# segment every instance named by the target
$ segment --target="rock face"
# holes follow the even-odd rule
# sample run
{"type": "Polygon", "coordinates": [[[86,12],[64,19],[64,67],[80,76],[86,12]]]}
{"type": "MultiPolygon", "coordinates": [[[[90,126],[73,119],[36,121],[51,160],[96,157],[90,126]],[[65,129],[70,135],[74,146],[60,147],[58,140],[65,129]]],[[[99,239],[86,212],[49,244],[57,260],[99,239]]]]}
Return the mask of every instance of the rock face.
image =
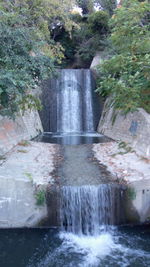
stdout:
{"type": "Polygon", "coordinates": [[[102,52],[97,52],[94,58],[93,59],[92,63],[91,64],[90,69],[96,74],[97,73],[96,68],[98,65],[102,64],[102,63],[106,58],[107,60],[108,55],[107,51],[100,51],[102,52]]]}
{"type": "Polygon", "coordinates": [[[138,154],[144,157],[150,157],[150,115],[146,111],[141,108],[140,108],[132,114],[131,112],[126,115],[124,115],[120,112],[115,112],[113,108],[109,106],[110,100],[109,98],[105,103],[102,115],[99,124],[98,128],[98,132],[103,134],[115,140],[120,140],[129,143],[134,149],[138,154]]]}
{"type": "Polygon", "coordinates": [[[36,136],[41,132],[43,131],[43,130],[39,116],[38,112],[36,111],[28,111],[22,116],[18,116],[15,120],[9,119],[10,118],[0,116],[0,155],[2,155],[7,152],[11,149],[22,140],[28,140],[36,136]]]}

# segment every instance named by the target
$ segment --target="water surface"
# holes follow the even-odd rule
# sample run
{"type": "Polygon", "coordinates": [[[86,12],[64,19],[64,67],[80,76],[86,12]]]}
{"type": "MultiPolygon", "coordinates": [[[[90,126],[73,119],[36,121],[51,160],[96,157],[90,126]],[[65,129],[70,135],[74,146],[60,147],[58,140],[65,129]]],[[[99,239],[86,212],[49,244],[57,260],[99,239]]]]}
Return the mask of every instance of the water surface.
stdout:
{"type": "Polygon", "coordinates": [[[90,144],[99,143],[103,143],[111,141],[111,139],[103,135],[96,133],[97,132],[87,133],[83,132],[79,133],[56,133],[46,132],[42,134],[35,138],[34,137],[34,141],[42,142],[46,143],[50,143],[64,145],[73,145],[90,144]]]}
{"type": "Polygon", "coordinates": [[[121,227],[117,229],[115,228],[107,230],[102,230],[101,234],[97,236],[78,236],[71,233],[61,233],[57,230],[40,229],[0,230],[0,267],[58,267],[62,266],[69,267],[124,267],[146,267],[150,266],[150,229],[141,227],[121,227]]]}

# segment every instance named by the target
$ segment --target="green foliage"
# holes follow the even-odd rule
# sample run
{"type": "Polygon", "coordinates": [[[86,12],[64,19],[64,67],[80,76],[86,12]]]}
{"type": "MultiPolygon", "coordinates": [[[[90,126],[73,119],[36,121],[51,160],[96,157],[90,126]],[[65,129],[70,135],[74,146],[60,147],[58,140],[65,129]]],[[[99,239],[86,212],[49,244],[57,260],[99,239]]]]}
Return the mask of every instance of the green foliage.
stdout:
{"type": "Polygon", "coordinates": [[[52,29],[55,29],[57,24],[63,25],[66,31],[71,32],[72,28],[76,25],[70,18],[70,9],[74,1],[65,0],[61,2],[57,0],[31,0],[33,1],[25,0],[12,0],[10,1],[0,0],[0,40],[1,44],[0,51],[0,114],[3,115],[14,116],[18,111],[35,108],[41,108],[40,102],[38,98],[38,90],[40,89],[41,81],[52,75],[55,70],[55,65],[59,64],[64,56],[63,53],[63,49],[61,45],[50,38],[52,29]]]}
{"type": "Polygon", "coordinates": [[[135,200],[136,198],[136,192],[134,188],[129,187],[127,190],[127,194],[130,200],[135,200]]]}
{"type": "Polygon", "coordinates": [[[114,55],[109,59],[104,61],[102,65],[99,68],[99,78],[97,91],[104,96],[112,95],[113,99],[112,104],[116,109],[123,110],[125,114],[130,111],[135,111],[137,108],[142,107],[150,113],[150,71],[149,73],[150,65],[150,28],[149,24],[150,20],[150,4],[148,1],[140,2],[137,0],[132,0],[130,1],[124,1],[124,5],[116,11],[116,14],[111,18],[110,25],[112,29],[112,33],[110,38],[113,46],[115,55],[114,55]]]}
{"type": "Polygon", "coordinates": [[[88,20],[89,26],[93,33],[96,33],[103,34],[107,33],[108,29],[108,22],[109,18],[108,14],[104,11],[98,11],[96,12],[95,12],[90,15],[89,14],[88,20]]]}
{"type": "Polygon", "coordinates": [[[103,46],[103,42],[101,42],[100,37],[98,34],[96,35],[93,36],[95,37],[92,37],[84,41],[79,45],[78,44],[77,51],[75,57],[76,57],[78,61],[79,67],[81,67],[81,66],[86,68],[90,65],[94,55],[97,50],[101,50],[103,46]]]}
{"type": "MultiPolygon", "coordinates": [[[[33,37],[34,32],[30,29],[25,28],[23,25],[16,25],[19,24],[19,19],[16,18],[15,26],[10,24],[9,21],[2,22],[2,19],[0,22],[0,40],[1,44],[0,53],[1,57],[0,58],[0,112],[3,115],[12,115],[10,114],[19,111],[20,106],[24,104],[28,97],[28,107],[37,106],[36,99],[34,95],[30,93],[30,100],[28,92],[35,89],[39,86],[40,80],[47,77],[48,71],[51,73],[53,69],[53,64],[51,60],[40,52],[40,41],[38,48],[36,37],[34,41],[32,35],[33,37]],[[35,56],[31,56],[31,51],[35,51],[35,56]]],[[[1,19],[8,15],[4,14],[1,14],[1,19]]]]}
{"type": "Polygon", "coordinates": [[[36,198],[36,205],[41,206],[43,206],[45,203],[46,199],[45,194],[45,190],[40,189],[36,194],[35,196],[36,198]]]}
{"type": "Polygon", "coordinates": [[[87,14],[92,13],[94,8],[94,0],[78,0],[76,1],[79,7],[81,8],[84,15],[87,14]]]}
{"type": "Polygon", "coordinates": [[[86,15],[84,14],[89,14],[93,12],[94,10],[94,5],[99,6],[111,16],[112,16],[113,12],[117,5],[117,1],[115,0],[78,0],[76,1],[79,7],[82,8],[83,14],[86,15]]]}
{"type": "Polygon", "coordinates": [[[78,16],[73,14],[71,18],[75,20],[75,22],[78,22],[78,27],[72,29],[71,35],[70,35],[62,29],[61,33],[57,36],[55,40],[60,42],[64,49],[66,58],[65,57],[64,63],[65,61],[68,65],[69,60],[70,62],[69,66],[73,61],[73,67],[76,68],[88,68],[90,65],[94,55],[95,55],[96,51],[98,51],[103,50],[106,44],[105,42],[106,38],[106,36],[108,33],[108,14],[103,11],[99,11],[97,12],[93,12],[92,14],[84,16],[78,15],[78,16]]]}
{"type": "Polygon", "coordinates": [[[113,14],[115,9],[117,5],[117,1],[115,0],[95,0],[95,3],[100,5],[104,11],[105,9],[106,13],[107,11],[109,15],[112,16],[112,14],[113,14]]]}

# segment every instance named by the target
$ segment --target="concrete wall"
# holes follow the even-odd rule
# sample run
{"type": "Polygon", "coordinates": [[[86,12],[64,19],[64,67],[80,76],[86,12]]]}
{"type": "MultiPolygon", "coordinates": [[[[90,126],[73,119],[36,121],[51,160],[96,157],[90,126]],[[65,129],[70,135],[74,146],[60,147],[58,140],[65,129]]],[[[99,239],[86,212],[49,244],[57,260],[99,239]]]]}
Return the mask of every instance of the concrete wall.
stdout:
{"type": "Polygon", "coordinates": [[[47,191],[47,187],[51,187],[55,182],[53,175],[54,175],[55,165],[55,160],[56,154],[59,150],[59,145],[36,142],[31,142],[25,146],[19,145],[15,146],[10,152],[6,154],[6,158],[0,161],[0,228],[30,227],[33,227],[39,225],[39,223],[47,218],[48,214],[47,207],[45,200],[42,196],[47,191]],[[43,199],[42,203],[37,203],[37,199],[40,200],[43,199]]]}
{"type": "Polygon", "coordinates": [[[126,219],[128,223],[133,223],[131,224],[138,223],[150,223],[150,180],[143,180],[139,181],[135,181],[128,185],[127,195],[126,204],[126,219]]]}
{"type": "Polygon", "coordinates": [[[18,116],[15,120],[9,119],[10,118],[0,116],[0,155],[2,155],[7,152],[14,146],[20,142],[22,140],[28,140],[36,136],[41,132],[43,131],[41,123],[38,112],[36,111],[29,111],[24,114],[24,116],[18,116]]]}
{"type": "Polygon", "coordinates": [[[8,178],[4,178],[0,177],[0,211],[1,209],[0,216],[0,228],[32,227],[36,226],[39,222],[47,216],[47,209],[45,205],[44,205],[40,207],[36,205],[35,195],[35,191],[30,181],[22,180],[18,180],[14,179],[13,174],[12,177],[8,178]]]}
{"type": "Polygon", "coordinates": [[[103,134],[115,140],[120,140],[129,143],[134,149],[138,154],[144,157],[150,157],[150,115],[146,111],[141,108],[136,111],[137,112],[132,113],[128,113],[126,116],[119,112],[114,111],[112,107],[110,107],[110,103],[111,99],[107,99],[105,103],[102,115],[99,124],[98,128],[98,132],[103,134]]]}

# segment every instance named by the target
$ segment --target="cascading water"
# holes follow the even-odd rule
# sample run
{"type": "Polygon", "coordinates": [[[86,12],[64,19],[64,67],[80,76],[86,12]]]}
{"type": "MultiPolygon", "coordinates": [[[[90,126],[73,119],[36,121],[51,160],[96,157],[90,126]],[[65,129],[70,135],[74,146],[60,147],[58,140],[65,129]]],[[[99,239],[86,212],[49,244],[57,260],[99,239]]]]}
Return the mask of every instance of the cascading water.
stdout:
{"type": "Polygon", "coordinates": [[[99,98],[95,92],[95,83],[93,75],[90,69],[63,69],[58,71],[57,77],[49,80],[44,83],[41,98],[43,108],[40,112],[40,115],[44,131],[44,133],[35,140],[50,143],[56,143],[66,145],[74,145],[94,143],[103,142],[108,142],[107,138],[102,135],[95,132],[97,128],[99,122],[102,106],[99,98]]]}
{"type": "MultiPolygon", "coordinates": [[[[116,184],[99,184],[104,182],[102,172],[89,164],[88,157],[91,156],[86,146],[73,146],[66,148],[64,145],[63,149],[65,161],[61,170],[61,175],[62,187],[56,186],[50,186],[50,192],[47,192],[47,206],[49,215],[53,215],[51,219],[53,227],[58,219],[61,224],[61,231],[58,235],[57,229],[19,229],[13,233],[3,229],[0,233],[0,266],[6,267],[11,266],[34,267],[58,267],[62,266],[69,267],[108,267],[113,266],[120,267],[128,267],[126,266],[139,267],[150,266],[150,257],[149,253],[150,241],[150,232],[137,229],[135,234],[133,230],[129,228],[116,229],[111,225],[117,225],[124,222],[124,188],[116,184]],[[25,231],[23,237],[20,232],[25,231]],[[14,243],[19,246],[13,246],[14,243]]],[[[60,135],[72,132],[79,133],[88,132],[88,138],[87,143],[94,142],[89,139],[89,132],[93,132],[96,128],[95,113],[95,102],[93,106],[93,94],[91,74],[89,70],[61,70],[58,78],[48,81],[42,95],[42,101],[44,108],[40,115],[43,123],[44,131],[55,133],[56,137],[52,137],[55,143],[60,135]]],[[[69,142],[63,139],[60,144],[82,144],[83,140],[76,141],[68,136],[69,142]]],[[[53,142],[47,136],[47,141],[53,142]]],[[[110,182],[107,175],[107,183],[110,182]]]]}
{"type": "Polygon", "coordinates": [[[82,99],[81,94],[82,96],[82,90],[81,86],[78,82],[77,83],[79,74],[78,71],[67,70],[62,70],[61,75],[60,82],[59,80],[57,91],[57,132],[64,132],[62,133],[71,132],[81,132],[83,127],[82,122],[82,99]]]}
{"type": "Polygon", "coordinates": [[[123,209],[124,191],[119,186],[111,184],[102,184],[97,186],[92,185],[75,187],[70,186],[66,186],[62,187],[61,192],[61,203],[60,212],[61,226],[63,230],[81,235],[81,234],[92,235],[100,235],[100,227],[103,226],[120,224],[123,220],[123,209]]]}
{"type": "Polygon", "coordinates": [[[97,126],[100,115],[100,110],[98,100],[94,95],[94,80],[91,71],[87,69],[63,69],[58,72],[58,76],[54,79],[48,80],[43,89],[42,98],[43,109],[40,113],[43,126],[45,132],[65,133],[69,133],[73,132],[76,133],[87,132],[91,132],[95,131],[97,126]],[[98,106],[98,110],[96,112],[96,105],[98,106]]]}

